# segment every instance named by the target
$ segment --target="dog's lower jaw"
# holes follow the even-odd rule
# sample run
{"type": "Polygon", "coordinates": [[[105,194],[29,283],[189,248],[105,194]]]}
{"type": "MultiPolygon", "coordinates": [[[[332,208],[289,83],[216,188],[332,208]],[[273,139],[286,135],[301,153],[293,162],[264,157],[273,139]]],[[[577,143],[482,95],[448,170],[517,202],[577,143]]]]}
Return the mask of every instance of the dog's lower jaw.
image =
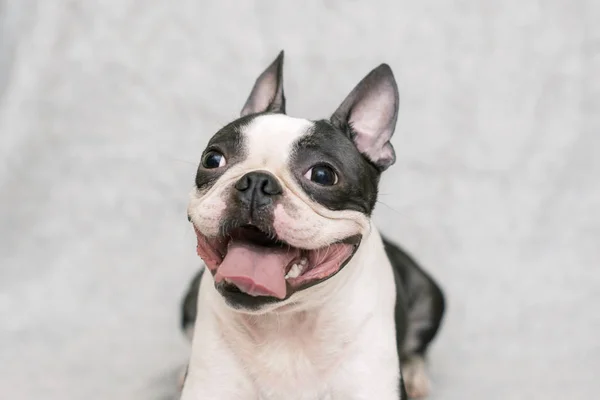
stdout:
{"type": "Polygon", "coordinates": [[[217,299],[219,295],[214,288],[212,278],[202,280],[198,303],[198,316],[188,374],[182,396],[182,400],[193,400],[201,398],[268,400],[286,398],[291,400],[326,398],[398,400],[398,383],[400,379],[396,347],[393,313],[395,296],[394,279],[378,233],[373,230],[364,240],[351,262],[336,277],[307,290],[318,291],[306,296],[299,292],[287,311],[253,315],[236,312],[217,299]]]}

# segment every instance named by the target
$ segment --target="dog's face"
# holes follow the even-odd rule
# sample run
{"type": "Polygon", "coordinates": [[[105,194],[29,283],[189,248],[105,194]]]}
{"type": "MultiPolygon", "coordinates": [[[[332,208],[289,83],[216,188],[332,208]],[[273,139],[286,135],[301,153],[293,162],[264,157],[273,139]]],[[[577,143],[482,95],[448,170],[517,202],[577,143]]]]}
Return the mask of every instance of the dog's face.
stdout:
{"type": "Polygon", "coordinates": [[[265,310],[286,303],[294,294],[319,285],[339,272],[350,260],[370,228],[370,216],[376,201],[379,175],[396,160],[390,141],[395,127],[398,105],[398,92],[392,72],[386,64],[376,68],[359,83],[329,120],[313,121],[286,116],[282,76],[283,52],[258,78],[240,117],[217,132],[211,139],[202,156],[187,213],[197,235],[197,251],[214,277],[216,287],[231,307],[249,311],[265,310]]]}

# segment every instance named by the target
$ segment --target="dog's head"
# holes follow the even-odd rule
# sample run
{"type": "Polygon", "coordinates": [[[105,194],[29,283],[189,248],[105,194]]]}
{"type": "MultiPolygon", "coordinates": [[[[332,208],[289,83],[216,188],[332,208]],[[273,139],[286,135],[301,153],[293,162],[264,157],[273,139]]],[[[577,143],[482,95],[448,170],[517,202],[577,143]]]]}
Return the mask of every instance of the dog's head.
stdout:
{"type": "Polygon", "coordinates": [[[320,284],[338,273],[351,259],[370,228],[370,216],[376,202],[380,173],[395,162],[395,153],[390,141],[396,123],[398,107],[398,91],[391,69],[383,64],[371,71],[352,91],[328,120],[313,121],[286,116],[282,74],[283,52],[258,78],[239,118],[222,128],[212,137],[202,155],[187,213],[197,234],[197,251],[214,277],[216,287],[231,307],[247,310],[266,309],[265,305],[283,304],[296,293],[320,284]]]}

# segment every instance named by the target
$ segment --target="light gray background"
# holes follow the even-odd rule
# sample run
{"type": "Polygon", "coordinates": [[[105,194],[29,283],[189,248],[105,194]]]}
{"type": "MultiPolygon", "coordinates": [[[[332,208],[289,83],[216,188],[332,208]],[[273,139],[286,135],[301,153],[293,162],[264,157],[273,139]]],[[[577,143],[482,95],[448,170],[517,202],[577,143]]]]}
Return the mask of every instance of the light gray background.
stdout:
{"type": "Polygon", "coordinates": [[[449,300],[449,314],[430,357],[435,399],[596,399],[600,394],[600,24],[600,2],[594,0],[414,1],[231,1],[85,0],[6,0],[0,3],[0,393],[2,399],[166,399],[172,391],[176,374],[190,350],[178,330],[179,299],[199,262],[184,211],[200,153],[210,134],[238,114],[256,76],[283,47],[286,51],[286,87],[291,115],[316,118],[328,116],[357,81],[380,62],[393,66],[401,92],[401,111],[394,141],[399,161],[385,176],[376,218],[383,231],[404,244],[444,284],[449,300]]]}

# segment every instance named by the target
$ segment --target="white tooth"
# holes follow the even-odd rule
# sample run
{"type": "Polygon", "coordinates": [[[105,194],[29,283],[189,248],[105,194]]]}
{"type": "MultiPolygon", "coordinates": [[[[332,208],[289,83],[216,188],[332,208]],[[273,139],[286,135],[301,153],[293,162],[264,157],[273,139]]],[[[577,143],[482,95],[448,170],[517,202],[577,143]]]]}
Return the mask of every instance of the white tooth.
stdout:
{"type": "Polygon", "coordinates": [[[293,265],[288,273],[285,278],[287,279],[290,278],[296,278],[301,274],[302,270],[299,264],[293,264],[293,265]]]}
{"type": "Polygon", "coordinates": [[[308,262],[307,258],[303,258],[300,260],[300,264],[304,267],[306,266],[308,262]]]}

